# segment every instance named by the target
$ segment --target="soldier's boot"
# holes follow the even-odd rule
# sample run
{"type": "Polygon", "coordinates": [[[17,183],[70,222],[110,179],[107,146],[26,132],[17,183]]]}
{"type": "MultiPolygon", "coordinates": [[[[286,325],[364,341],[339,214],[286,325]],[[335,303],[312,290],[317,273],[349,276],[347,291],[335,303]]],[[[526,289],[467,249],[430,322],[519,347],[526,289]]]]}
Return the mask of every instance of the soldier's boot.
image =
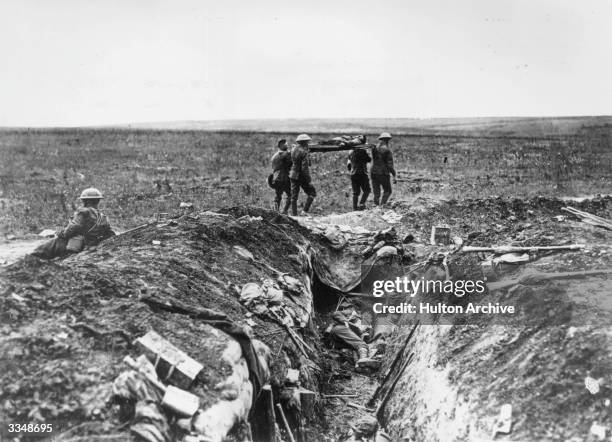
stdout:
{"type": "Polygon", "coordinates": [[[368,357],[368,347],[362,347],[357,351],[358,357],[357,361],[355,364],[355,368],[359,368],[367,366],[369,362],[373,362],[371,361],[373,360],[368,357]]]}
{"type": "Polygon", "coordinates": [[[391,192],[384,192],[381,199],[381,204],[384,205],[386,204],[391,194],[391,192]]]}
{"type": "Polygon", "coordinates": [[[303,209],[303,211],[307,213],[309,211],[314,200],[315,199],[311,196],[308,196],[305,202],[303,209]]]}
{"type": "MultiPolygon", "coordinates": [[[[282,213],[286,215],[288,213],[290,206],[291,202],[290,199],[287,199],[285,202],[284,207],[282,213]]],[[[279,204],[280,206],[280,203],[279,204]]]]}
{"type": "Polygon", "coordinates": [[[359,209],[358,203],[359,199],[359,196],[354,194],[353,196],[352,203],[354,212],[355,211],[359,209]]]}
{"type": "Polygon", "coordinates": [[[357,364],[356,362],[355,367],[358,371],[363,370],[369,371],[372,370],[378,370],[380,367],[380,361],[376,359],[372,359],[369,355],[370,351],[368,347],[363,347],[359,349],[359,359],[357,359],[357,364]]]}
{"type": "Polygon", "coordinates": [[[292,216],[297,216],[298,213],[297,208],[297,200],[291,200],[290,205],[291,203],[291,212],[292,216]]]}
{"type": "Polygon", "coordinates": [[[369,192],[363,192],[360,200],[359,205],[360,210],[364,210],[366,206],[365,205],[369,195],[369,192]]]}

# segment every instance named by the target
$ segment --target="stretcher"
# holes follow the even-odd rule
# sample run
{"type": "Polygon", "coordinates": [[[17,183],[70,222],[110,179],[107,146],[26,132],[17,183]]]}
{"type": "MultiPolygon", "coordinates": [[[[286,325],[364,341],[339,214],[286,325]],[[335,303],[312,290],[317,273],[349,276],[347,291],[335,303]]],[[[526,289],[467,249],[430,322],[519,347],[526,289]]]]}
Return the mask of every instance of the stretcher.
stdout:
{"type": "Polygon", "coordinates": [[[371,148],[376,146],[374,144],[366,143],[367,144],[355,145],[321,145],[315,144],[313,145],[309,145],[309,152],[328,152],[345,151],[357,149],[362,148],[371,148]]]}

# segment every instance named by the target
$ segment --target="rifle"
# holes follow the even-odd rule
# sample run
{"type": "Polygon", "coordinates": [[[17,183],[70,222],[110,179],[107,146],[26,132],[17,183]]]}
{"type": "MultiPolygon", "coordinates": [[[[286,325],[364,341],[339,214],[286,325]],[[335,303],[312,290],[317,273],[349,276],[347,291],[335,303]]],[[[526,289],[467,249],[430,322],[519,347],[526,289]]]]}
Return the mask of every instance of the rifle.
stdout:
{"type": "Polygon", "coordinates": [[[517,253],[539,252],[546,251],[574,251],[583,249],[586,246],[583,244],[571,244],[573,245],[551,246],[535,246],[531,247],[519,246],[498,246],[480,247],[464,246],[458,251],[465,253],[472,253],[487,252],[496,254],[517,253]]]}

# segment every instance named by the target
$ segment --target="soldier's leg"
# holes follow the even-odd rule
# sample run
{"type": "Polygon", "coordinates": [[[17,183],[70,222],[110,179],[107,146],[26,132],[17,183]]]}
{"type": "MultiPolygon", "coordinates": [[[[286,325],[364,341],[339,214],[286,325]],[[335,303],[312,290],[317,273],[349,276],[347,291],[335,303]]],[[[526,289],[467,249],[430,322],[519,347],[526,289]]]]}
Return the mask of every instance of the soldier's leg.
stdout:
{"type": "Polygon", "coordinates": [[[293,216],[297,216],[297,202],[300,190],[300,184],[298,180],[291,179],[290,181],[291,193],[290,202],[291,200],[291,213],[293,216]]]}
{"type": "Polygon", "coordinates": [[[305,203],[303,208],[304,212],[308,212],[310,209],[315,197],[316,197],[316,191],[314,187],[311,183],[302,183],[302,188],[307,195],[308,195],[305,203]]]}
{"type": "Polygon", "coordinates": [[[43,259],[51,259],[69,254],[66,249],[67,241],[66,239],[57,237],[39,246],[30,254],[43,259]]]}
{"type": "Polygon", "coordinates": [[[379,205],[380,199],[380,187],[381,185],[379,181],[379,176],[374,174],[371,175],[371,179],[373,194],[373,201],[375,205],[379,205]]]}
{"type": "Polygon", "coordinates": [[[360,203],[361,206],[364,206],[371,191],[368,176],[364,174],[364,175],[361,176],[361,185],[362,195],[360,203]]]}
{"type": "Polygon", "coordinates": [[[285,202],[284,207],[282,212],[283,214],[287,214],[290,207],[291,201],[291,183],[288,181],[283,184],[283,192],[285,195],[285,202]]]}
{"type": "Polygon", "coordinates": [[[351,175],[352,198],[352,202],[353,210],[357,210],[358,208],[358,203],[360,191],[361,185],[360,187],[359,176],[357,175],[351,175]]]}
{"type": "Polygon", "coordinates": [[[274,207],[276,211],[280,211],[280,205],[282,197],[283,192],[283,188],[281,187],[279,183],[275,189],[274,207]]]}
{"type": "Polygon", "coordinates": [[[331,334],[337,341],[345,346],[353,349],[358,352],[361,349],[368,348],[366,343],[356,334],[349,328],[343,325],[336,325],[331,329],[331,334]]]}
{"type": "Polygon", "coordinates": [[[381,184],[383,188],[383,194],[381,202],[381,204],[386,204],[392,192],[390,177],[391,176],[383,176],[381,182],[381,184]]]}

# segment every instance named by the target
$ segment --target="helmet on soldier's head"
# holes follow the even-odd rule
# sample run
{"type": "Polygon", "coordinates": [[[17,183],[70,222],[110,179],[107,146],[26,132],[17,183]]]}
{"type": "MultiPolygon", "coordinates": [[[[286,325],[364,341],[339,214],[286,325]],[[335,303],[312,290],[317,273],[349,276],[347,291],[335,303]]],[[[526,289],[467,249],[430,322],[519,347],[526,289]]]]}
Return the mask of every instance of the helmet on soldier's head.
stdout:
{"type": "Polygon", "coordinates": [[[346,321],[347,321],[347,319],[345,315],[341,312],[337,311],[332,316],[332,320],[336,321],[334,322],[342,323],[346,321]]]}
{"type": "Polygon", "coordinates": [[[313,139],[306,134],[300,134],[296,139],[297,142],[307,141],[311,141],[313,139]]]}
{"type": "Polygon", "coordinates": [[[389,133],[385,132],[382,132],[378,138],[379,140],[386,139],[391,139],[392,137],[389,133]]]}
{"type": "Polygon", "coordinates": [[[82,200],[93,199],[102,199],[103,197],[102,193],[97,189],[95,188],[88,188],[84,190],[83,190],[80,196],[81,201],[82,200]]]}

